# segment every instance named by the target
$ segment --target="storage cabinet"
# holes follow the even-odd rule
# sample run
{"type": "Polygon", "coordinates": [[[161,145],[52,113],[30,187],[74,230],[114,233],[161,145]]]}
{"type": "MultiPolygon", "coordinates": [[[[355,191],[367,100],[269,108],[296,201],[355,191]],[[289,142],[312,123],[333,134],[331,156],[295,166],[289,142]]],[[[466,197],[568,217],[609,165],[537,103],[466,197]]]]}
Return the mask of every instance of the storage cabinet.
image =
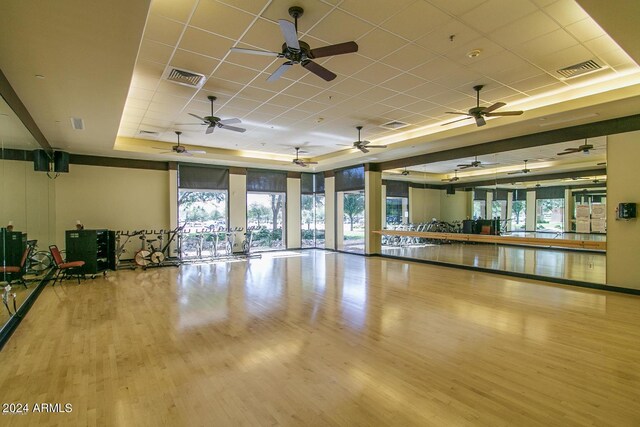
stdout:
{"type": "Polygon", "coordinates": [[[109,269],[115,269],[113,254],[114,252],[114,232],[106,230],[66,230],[66,261],[76,261],[81,260],[86,263],[82,268],[82,274],[94,275],[109,269]]]}
{"type": "MultiPolygon", "coordinates": [[[[0,228],[0,265],[5,266],[19,266],[22,258],[23,253],[26,247],[26,243],[27,237],[26,233],[9,231],[5,228],[0,228]]],[[[4,277],[5,273],[0,276],[0,281],[6,281],[9,277],[4,277]]],[[[5,275],[8,276],[9,272],[5,275]]]]}

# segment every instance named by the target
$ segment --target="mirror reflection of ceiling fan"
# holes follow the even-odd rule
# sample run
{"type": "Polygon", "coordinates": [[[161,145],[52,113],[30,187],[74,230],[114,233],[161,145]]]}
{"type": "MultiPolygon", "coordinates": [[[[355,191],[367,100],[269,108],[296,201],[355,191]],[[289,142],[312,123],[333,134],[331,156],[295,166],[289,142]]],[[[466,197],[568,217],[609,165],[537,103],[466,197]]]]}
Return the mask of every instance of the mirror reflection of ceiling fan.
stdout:
{"type": "Polygon", "coordinates": [[[292,161],[293,164],[303,167],[308,167],[308,165],[313,165],[318,164],[318,162],[310,161],[306,161],[302,159],[299,158],[300,148],[301,147],[294,147],[296,152],[296,156],[295,157],[292,161]]]}
{"type": "Polygon", "coordinates": [[[526,174],[532,171],[530,170],[532,169],[527,168],[527,164],[528,160],[524,160],[524,168],[518,171],[510,172],[509,171],[508,175],[521,174],[526,174]]]}
{"type": "Polygon", "coordinates": [[[478,160],[478,156],[475,156],[474,160],[469,163],[465,164],[459,164],[456,166],[460,169],[477,168],[482,168],[485,166],[499,164],[497,163],[488,163],[478,160]]]}
{"type": "MultiPolygon", "coordinates": [[[[359,150],[363,153],[368,153],[370,148],[387,148],[387,145],[371,145],[370,141],[361,140],[361,131],[364,126],[355,126],[358,131],[358,140],[353,142],[353,144],[349,147],[355,148],[359,150]]],[[[347,146],[344,144],[338,144],[340,145],[347,146]]]]}
{"type": "Polygon", "coordinates": [[[312,72],[326,81],[330,81],[336,78],[336,74],[330,71],[312,60],[325,57],[356,52],[358,51],[358,45],[353,41],[321,47],[322,48],[311,49],[307,43],[299,40],[297,34],[297,22],[299,17],[303,15],[304,11],[301,7],[293,6],[288,9],[289,15],[294,18],[295,23],[282,19],[278,20],[280,28],[285,40],[280,53],[267,51],[238,48],[234,47],[230,49],[233,52],[276,57],[287,59],[266,81],[273,81],[279,78],[291,67],[296,64],[300,64],[308,71],[312,72]]]}
{"type": "Polygon", "coordinates": [[[476,99],[477,101],[476,106],[469,109],[467,113],[459,112],[445,112],[449,114],[465,115],[466,117],[442,124],[442,126],[471,118],[474,118],[478,127],[483,126],[486,124],[484,117],[509,116],[514,116],[523,114],[523,111],[511,111],[495,112],[493,111],[506,105],[505,103],[501,102],[494,103],[493,105],[486,107],[480,107],[480,92],[484,85],[477,85],[472,88],[476,91],[476,99]]]}
{"type": "MultiPolygon", "coordinates": [[[[180,144],[180,135],[183,133],[180,131],[174,131],[177,136],[177,145],[172,146],[171,151],[164,151],[159,154],[178,154],[182,155],[191,156],[194,154],[206,154],[206,151],[200,150],[187,150],[185,146],[180,144]]],[[[165,148],[155,147],[151,147],[156,149],[165,150],[165,148]]]]}
{"type": "Polygon", "coordinates": [[[454,172],[454,176],[450,178],[443,179],[440,181],[447,182],[455,182],[459,180],[460,179],[457,175],[457,169],[455,169],[454,172]]]}
{"type": "Polygon", "coordinates": [[[213,115],[213,102],[217,99],[215,96],[209,95],[208,98],[211,104],[211,115],[209,116],[201,117],[197,115],[192,113],[187,113],[192,116],[202,121],[199,123],[184,123],[178,125],[206,125],[207,127],[205,133],[208,134],[212,133],[216,127],[232,131],[244,133],[246,129],[229,125],[241,123],[241,120],[237,118],[225,119],[221,119],[213,115]]]}
{"type": "Polygon", "coordinates": [[[569,148],[567,148],[563,151],[556,154],[559,155],[564,155],[583,152],[581,153],[585,154],[589,154],[591,151],[599,149],[594,147],[592,144],[588,144],[586,138],[584,144],[581,145],[577,147],[569,148]]]}
{"type": "Polygon", "coordinates": [[[390,175],[397,175],[406,176],[410,175],[410,171],[405,167],[402,171],[398,173],[399,172],[392,172],[388,174],[390,175]]]}

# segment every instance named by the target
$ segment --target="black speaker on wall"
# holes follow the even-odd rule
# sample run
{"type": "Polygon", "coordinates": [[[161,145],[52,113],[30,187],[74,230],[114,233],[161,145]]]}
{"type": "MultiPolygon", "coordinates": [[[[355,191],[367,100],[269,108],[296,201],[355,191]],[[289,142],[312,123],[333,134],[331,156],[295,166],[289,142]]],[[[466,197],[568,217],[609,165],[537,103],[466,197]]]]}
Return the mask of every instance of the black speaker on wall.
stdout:
{"type": "Polygon", "coordinates": [[[446,189],[446,194],[449,195],[454,195],[455,193],[455,187],[451,186],[453,185],[448,185],[446,189]]]}
{"type": "Polygon", "coordinates": [[[54,172],[61,173],[69,173],[69,153],[60,151],[54,151],[54,172]]]}
{"type": "Polygon", "coordinates": [[[49,172],[50,163],[50,159],[48,153],[44,150],[41,149],[33,151],[33,155],[34,171],[49,172]]]}

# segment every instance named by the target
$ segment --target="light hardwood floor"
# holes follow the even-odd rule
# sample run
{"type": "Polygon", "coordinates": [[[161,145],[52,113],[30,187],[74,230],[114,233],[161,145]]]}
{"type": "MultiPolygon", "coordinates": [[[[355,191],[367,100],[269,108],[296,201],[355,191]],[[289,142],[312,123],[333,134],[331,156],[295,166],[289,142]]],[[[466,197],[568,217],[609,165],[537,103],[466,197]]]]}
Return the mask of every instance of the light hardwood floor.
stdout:
{"type": "Polygon", "coordinates": [[[266,254],[260,260],[119,272],[78,285],[72,281],[45,290],[0,355],[0,402],[71,403],[74,411],[62,414],[1,415],[1,425],[217,426],[266,425],[530,426],[640,425],[640,297],[564,286],[436,266],[321,251],[266,254]]]}

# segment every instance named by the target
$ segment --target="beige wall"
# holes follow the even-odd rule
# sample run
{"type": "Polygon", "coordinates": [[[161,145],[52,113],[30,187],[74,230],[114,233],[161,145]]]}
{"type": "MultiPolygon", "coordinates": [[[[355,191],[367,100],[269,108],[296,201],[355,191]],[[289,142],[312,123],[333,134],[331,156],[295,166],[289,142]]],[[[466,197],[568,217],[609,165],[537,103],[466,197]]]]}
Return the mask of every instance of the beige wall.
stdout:
{"type": "Polygon", "coordinates": [[[296,249],[301,247],[301,178],[287,178],[286,214],[286,219],[287,223],[286,228],[287,237],[286,244],[288,248],[296,249]]]}
{"type": "Polygon", "coordinates": [[[435,218],[440,218],[441,214],[441,203],[440,196],[441,190],[431,189],[422,189],[409,187],[409,221],[414,224],[419,223],[428,222],[435,218]]]}
{"type": "MultiPolygon", "coordinates": [[[[246,183],[246,175],[229,174],[229,228],[241,227],[245,229],[247,225],[247,217],[246,200],[247,196],[246,183]]],[[[236,233],[236,237],[233,251],[237,252],[241,251],[241,246],[243,239],[243,233],[236,233]]]]}
{"type": "Polygon", "coordinates": [[[170,225],[170,201],[168,171],[77,165],[70,165],[70,173],[61,175],[55,180],[56,244],[62,248],[65,241],[65,230],[73,229],[77,220],[81,220],[87,229],[134,230],[144,229],[149,230],[169,229],[170,225]]]}
{"type": "Polygon", "coordinates": [[[381,235],[371,232],[382,229],[382,192],[382,180],[380,172],[370,171],[365,171],[365,178],[365,254],[377,254],[381,253],[381,235]]]}
{"type": "Polygon", "coordinates": [[[470,216],[470,213],[468,208],[469,202],[472,192],[458,191],[453,195],[447,195],[445,191],[440,191],[440,202],[441,210],[439,219],[449,222],[463,220],[470,216]]]}
{"type": "Polygon", "coordinates": [[[33,171],[33,162],[4,160],[0,160],[0,227],[5,227],[9,221],[13,221],[15,231],[27,232],[29,239],[38,239],[39,250],[47,250],[47,246],[54,241],[54,229],[55,213],[53,207],[55,200],[54,181],[47,177],[46,173],[33,171]]]}
{"type": "Polygon", "coordinates": [[[626,221],[616,220],[616,209],[619,203],[624,202],[640,203],[640,170],[636,164],[640,158],[640,131],[608,136],[607,144],[607,284],[627,288],[640,289],[640,219],[626,221]]]}
{"type": "Polygon", "coordinates": [[[335,235],[336,231],[335,198],[335,177],[327,177],[325,180],[325,249],[336,249],[335,235]]]}

